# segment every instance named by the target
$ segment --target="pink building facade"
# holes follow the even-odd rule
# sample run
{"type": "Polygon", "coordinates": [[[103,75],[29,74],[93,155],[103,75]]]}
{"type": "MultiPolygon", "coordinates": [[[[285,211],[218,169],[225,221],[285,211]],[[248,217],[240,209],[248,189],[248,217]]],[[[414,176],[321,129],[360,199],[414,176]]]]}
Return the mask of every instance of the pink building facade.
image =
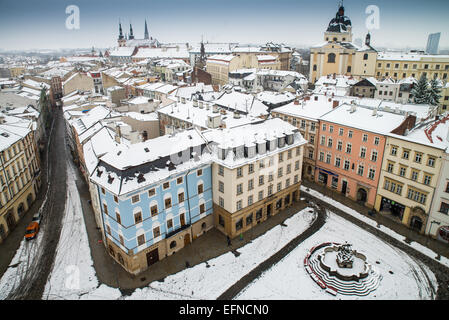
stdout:
{"type": "Polygon", "coordinates": [[[335,123],[330,121],[324,121],[320,120],[320,125],[316,169],[315,178],[317,182],[325,185],[329,188],[341,193],[353,200],[370,207],[374,207],[379,179],[381,171],[382,161],[386,138],[382,134],[335,123]]]}

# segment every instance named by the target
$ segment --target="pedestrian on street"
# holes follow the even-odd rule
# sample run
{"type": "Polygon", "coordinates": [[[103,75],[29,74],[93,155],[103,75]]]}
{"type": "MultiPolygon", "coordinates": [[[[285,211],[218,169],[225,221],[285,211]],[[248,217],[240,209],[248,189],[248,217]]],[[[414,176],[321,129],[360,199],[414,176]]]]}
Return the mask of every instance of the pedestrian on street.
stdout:
{"type": "Polygon", "coordinates": [[[228,246],[231,246],[231,238],[230,240],[229,236],[227,236],[227,242],[228,246]]]}

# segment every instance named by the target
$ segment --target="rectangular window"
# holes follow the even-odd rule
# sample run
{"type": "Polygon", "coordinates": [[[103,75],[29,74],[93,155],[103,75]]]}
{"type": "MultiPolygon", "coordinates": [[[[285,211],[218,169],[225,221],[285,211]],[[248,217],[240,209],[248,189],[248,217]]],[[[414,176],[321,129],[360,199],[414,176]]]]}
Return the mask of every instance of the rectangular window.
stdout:
{"type": "Polygon", "coordinates": [[[346,153],[350,154],[352,150],[352,146],[351,143],[347,143],[346,149],[346,153]]]}
{"type": "Polygon", "coordinates": [[[252,205],[253,203],[253,196],[251,195],[249,196],[248,197],[248,206],[252,205]]]}
{"type": "Polygon", "coordinates": [[[282,177],[283,175],[283,168],[282,167],[278,169],[278,178],[282,177]]]}
{"type": "Polygon", "coordinates": [[[237,168],[237,178],[239,178],[243,176],[242,173],[242,168],[240,167],[241,168],[237,168]]]}
{"type": "Polygon", "coordinates": [[[341,128],[339,130],[339,136],[343,136],[344,132],[344,130],[345,129],[341,128]]]}
{"type": "Polygon", "coordinates": [[[108,210],[107,205],[103,203],[103,210],[105,214],[108,214],[108,210]]]}
{"type": "Polygon", "coordinates": [[[360,154],[360,158],[365,158],[366,156],[366,149],[367,148],[363,147],[362,146],[360,154]]]}
{"type": "Polygon", "coordinates": [[[426,175],[425,174],[423,183],[426,185],[430,185],[432,177],[430,175],[426,175]]]}
{"type": "Polygon", "coordinates": [[[251,180],[248,180],[248,191],[249,191],[253,190],[254,186],[254,182],[253,179],[249,179],[251,180]]]}
{"type": "Polygon", "coordinates": [[[368,135],[367,134],[363,134],[362,140],[363,142],[367,142],[368,140],[368,135]]]}
{"type": "Polygon", "coordinates": [[[403,159],[404,159],[408,160],[409,158],[409,150],[404,150],[403,153],[403,159]]]}
{"type": "Polygon", "coordinates": [[[292,149],[288,150],[287,155],[287,159],[291,159],[292,157],[292,150],[290,150],[292,149]]]}
{"type": "Polygon", "coordinates": [[[173,228],[173,221],[174,220],[170,219],[168,220],[167,221],[167,229],[169,229],[173,228]]]}
{"type": "Polygon", "coordinates": [[[153,237],[156,238],[160,236],[160,227],[157,227],[153,229],[153,237]]]}
{"type": "Polygon", "coordinates": [[[340,168],[341,164],[341,158],[337,157],[336,157],[335,162],[335,166],[339,168],[340,168]]]}
{"type": "Polygon", "coordinates": [[[353,136],[353,131],[351,130],[349,130],[348,135],[349,138],[352,138],[353,136]]]}
{"type": "Polygon", "coordinates": [[[184,202],[185,198],[184,200],[184,192],[182,192],[178,194],[178,203],[180,203],[184,202]]]}
{"type": "Polygon", "coordinates": [[[444,202],[442,202],[440,206],[440,208],[439,212],[445,214],[449,214],[449,204],[448,204],[444,202]]]}
{"type": "Polygon", "coordinates": [[[390,154],[394,156],[398,155],[397,154],[397,147],[396,146],[392,146],[391,149],[391,150],[390,154]]]}
{"type": "Polygon", "coordinates": [[[172,204],[171,202],[171,198],[168,198],[164,200],[165,207],[166,209],[171,208],[172,204]]]}
{"type": "Polygon", "coordinates": [[[243,193],[243,184],[238,184],[237,187],[237,195],[239,195],[243,193]]]}
{"type": "Polygon", "coordinates": [[[121,217],[119,213],[117,211],[116,214],[116,220],[118,224],[121,224],[121,217]]]}
{"type": "Polygon", "coordinates": [[[243,227],[243,218],[242,218],[238,220],[235,225],[236,229],[236,231],[241,230],[243,227]]]}
{"type": "Polygon", "coordinates": [[[282,184],[280,181],[277,185],[277,192],[280,192],[282,189],[282,184]]]}
{"type": "Polygon", "coordinates": [[[224,176],[224,167],[221,165],[219,165],[218,168],[218,173],[220,176],[224,176]]]}
{"type": "Polygon", "coordinates": [[[325,136],[321,136],[321,140],[320,145],[324,146],[325,144],[325,140],[326,140],[325,136]]]}
{"type": "Polygon", "coordinates": [[[263,199],[263,191],[259,191],[258,196],[258,201],[264,200],[263,199]]]}
{"type": "Polygon", "coordinates": [[[289,174],[291,173],[291,164],[288,164],[286,168],[286,173],[289,174]]]}
{"type": "Polygon", "coordinates": [[[359,165],[358,168],[358,173],[357,171],[358,175],[363,176],[364,168],[364,166],[363,165],[359,165]]]}
{"type": "Polygon", "coordinates": [[[283,160],[283,153],[280,153],[278,156],[278,160],[280,164],[283,160]]]}
{"type": "Polygon", "coordinates": [[[435,165],[435,158],[431,157],[429,157],[428,160],[427,165],[431,167],[434,167],[435,165]]]}
{"type": "Polygon", "coordinates": [[[392,173],[394,168],[394,164],[392,163],[388,163],[387,167],[387,171],[390,173],[392,173]]]}
{"type": "Polygon", "coordinates": [[[219,205],[222,207],[224,207],[224,199],[221,197],[219,197],[219,205]]]}
{"type": "Polygon", "coordinates": [[[203,184],[199,184],[197,188],[198,190],[198,194],[202,194],[204,192],[204,188],[203,184]]]}
{"type": "Polygon", "coordinates": [[[331,163],[331,156],[332,158],[331,154],[328,153],[326,156],[326,163],[329,164],[331,163]]]}
{"type": "Polygon", "coordinates": [[[153,188],[148,191],[148,196],[151,197],[155,195],[155,188],[153,188]]]}
{"type": "Polygon", "coordinates": [[[368,178],[372,180],[374,180],[375,176],[375,169],[369,169],[369,171],[368,178]]]}
{"type": "Polygon", "coordinates": [[[350,162],[351,161],[345,160],[344,165],[344,170],[348,171],[350,167],[350,162]]]}
{"type": "Polygon", "coordinates": [[[262,175],[260,176],[259,177],[259,186],[263,185],[264,183],[264,176],[262,175]]]}
{"type": "Polygon", "coordinates": [[[145,242],[145,237],[143,233],[142,235],[141,235],[137,237],[138,243],[139,246],[144,244],[145,242]]]}
{"type": "Polygon", "coordinates": [[[197,172],[197,176],[202,176],[203,170],[202,169],[198,169],[197,172]]]}
{"type": "Polygon", "coordinates": [[[177,184],[182,184],[183,182],[183,177],[178,177],[177,180],[177,184]]]}
{"type": "Polygon", "coordinates": [[[137,224],[141,222],[142,222],[142,212],[138,211],[140,212],[136,212],[134,215],[135,224],[137,224]]]}
{"type": "Polygon", "coordinates": [[[328,147],[331,148],[332,148],[333,144],[333,139],[332,138],[328,138],[328,147]]]}
{"type": "Polygon", "coordinates": [[[206,211],[205,208],[205,204],[201,204],[199,207],[200,211],[200,214],[204,213],[206,211]]]}
{"type": "Polygon", "coordinates": [[[252,225],[253,218],[253,214],[251,214],[247,216],[246,219],[246,225],[249,226],[247,225],[252,225]]]}
{"type": "Polygon", "coordinates": [[[406,168],[404,167],[400,167],[399,175],[403,177],[405,177],[406,173],[406,168]]]}
{"type": "Polygon", "coordinates": [[[248,167],[248,173],[250,174],[254,172],[254,164],[249,164],[248,167]]]}
{"type": "Polygon", "coordinates": [[[339,140],[337,145],[337,149],[338,151],[342,151],[342,142],[343,141],[339,140]]]}
{"type": "Polygon", "coordinates": [[[419,173],[418,171],[412,170],[411,178],[413,181],[417,181],[419,173]]]}
{"type": "Polygon", "coordinates": [[[241,210],[242,208],[242,201],[240,200],[236,202],[236,210],[241,210]]]}
{"type": "Polygon", "coordinates": [[[169,182],[165,182],[163,185],[163,189],[165,190],[169,188],[170,185],[169,182]]]}
{"type": "Polygon", "coordinates": [[[140,196],[138,195],[134,195],[132,198],[132,202],[133,204],[140,201],[140,196]]]}
{"type": "Polygon", "coordinates": [[[151,213],[152,218],[153,217],[157,215],[158,213],[158,209],[157,205],[153,205],[153,207],[152,205],[150,209],[151,213]]]}

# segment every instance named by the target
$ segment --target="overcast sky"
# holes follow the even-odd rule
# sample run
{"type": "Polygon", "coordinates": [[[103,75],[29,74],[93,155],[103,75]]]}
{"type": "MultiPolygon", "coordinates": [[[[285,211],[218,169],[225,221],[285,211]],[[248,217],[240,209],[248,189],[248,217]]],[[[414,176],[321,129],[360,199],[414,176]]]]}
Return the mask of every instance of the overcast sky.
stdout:
{"type": "MultiPolygon", "coordinates": [[[[18,0],[0,0],[0,49],[4,50],[45,48],[49,49],[98,47],[102,48],[114,46],[118,35],[118,23],[120,18],[124,32],[129,32],[129,23],[132,22],[135,38],[143,38],[144,28],[144,20],[147,19],[150,35],[158,39],[161,43],[176,42],[199,43],[202,35],[205,41],[217,42],[264,43],[269,41],[308,46],[323,42],[323,34],[329,22],[335,15],[338,5],[338,0],[141,0],[108,0],[83,0],[79,1],[53,0],[28,1],[18,0]],[[80,30],[70,30],[66,28],[66,9],[67,5],[78,5],[80,12],[80,30]]],[[[380,10],[380,28],[372,31],[372,45],[380,47],[403,47],[422,48],[426,46],[428,33],[441,32],[440,48],[449,47],[449,0],[345,0],[346,15],[352,20],[354,38],[364,38],[368,30],[365,23],[368,16],[365,11],[369,5],[376,5],[380,10]]]]}

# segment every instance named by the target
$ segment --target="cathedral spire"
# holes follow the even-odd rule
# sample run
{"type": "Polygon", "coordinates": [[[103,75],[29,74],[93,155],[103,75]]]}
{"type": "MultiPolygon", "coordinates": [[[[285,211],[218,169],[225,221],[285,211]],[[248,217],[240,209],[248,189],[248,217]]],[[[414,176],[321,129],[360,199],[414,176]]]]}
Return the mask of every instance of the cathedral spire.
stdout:
{"type": "Polygon", "coordinates": [[[144,39],[149,39],[149,35],[147,25],[146,18],[145,20],[145,26],[144,35],[144,39]]]}
{"type": "Polygon", "coordinates": [[[131,22],[130,24],[130,31],[129,38],[130,40],[134,39],[133,31],[131,22]]]}
{"type": "Polygon", "coordinates": [[[119,23],[119,35],[118,39],[121,40],[124,38],[121,25],[120,20],[119,23]]]}

